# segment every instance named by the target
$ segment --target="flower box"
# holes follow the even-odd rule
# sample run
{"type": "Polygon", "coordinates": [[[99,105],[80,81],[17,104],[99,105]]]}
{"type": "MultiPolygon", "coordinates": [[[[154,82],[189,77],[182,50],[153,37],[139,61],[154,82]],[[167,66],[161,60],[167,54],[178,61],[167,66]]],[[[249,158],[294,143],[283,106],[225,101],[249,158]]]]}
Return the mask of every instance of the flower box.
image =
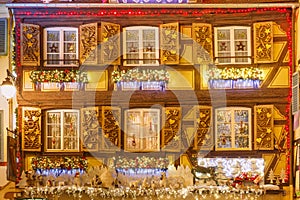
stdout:
{"type": "Polygon", "coordinates": [[[165,88],[165,83],[160,81],[144,81],[142,82],[141,83],[141,89],[144,90],[163,90],[164,86],[165,88]]]}
{"type": "Polygon", "coordinates": [[[233,80],[227,79],[229,80],[218,79],[216,80],[210,80],[209,83],[209,88],[212,89],[230,89],[232,88],[232,84],[233,80]]]}
{"type": "Polygon", "coordinates": [[[64,91],[78,91],[80,89],[81,83],[75,82],[64,82],[63,85],[64,91]]]}
{"type": "Polygon", "coordinates": [[[44,82],[42,83],[41,84],[41,91],[60,91],[61,85],[60,83],[56,82],[44,82]]]}
{"type": "Polygon", "coordinates": [[[120,82],[121,88],[123,90],[140,90],[140,82],[134,81],[130,81],[128,82],[120,82]]]}

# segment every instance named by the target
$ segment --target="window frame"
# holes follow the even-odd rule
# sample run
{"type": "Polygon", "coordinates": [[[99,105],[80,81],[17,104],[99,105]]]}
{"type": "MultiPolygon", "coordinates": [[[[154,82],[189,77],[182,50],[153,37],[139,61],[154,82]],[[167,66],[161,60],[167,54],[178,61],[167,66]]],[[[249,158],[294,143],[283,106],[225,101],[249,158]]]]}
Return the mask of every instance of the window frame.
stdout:
{"type": "Polygon", "coordinates": [[[44,45],[44,62],[43,64],[48,67],[73,67],[78,66],[79,62],[79,33],[78,28],[72,27],[51,27],[47,28],[44,28],[44,41],[43,39],[44,45]],[[49,53],[48,48],[48,43],[54,43],[56,42],[54,41],[48,41],[48,32],[50,31],[58,31],[59,33],[59,40],[55,43],[59,43],[59,47],[55,47],[60,50],[59,51],[58,53],[49,53]],[[75,53],[69,53],[70,54],[75,54],[75,58],[73,59],[67,60],[69,59],[64,59],[64,55],[67,55],[68,53],[64,52],[64,44],[69,42],[70,44],[71,42],[75,43],[75,53]],[[72,31],[76,32],[76,38],[74,41],[70,41],[64,40],[64,32],[66,32],[67,31],[72,31]],[[54,59],[48,59],[48,55],[52,55],[58,54],[59,56],[58,60],[54,59]],[[54,64],[48,63],[52,61],[58,61],[58,64],[54,64]],[[71,63],[69,64],[65,64],[66,61],[71,63]]]}
{"type": "Polygon", "coordinates": [[[132,109],[128,109],[124,111],[124,151],[129,152],[159,152],[160,150],[160,144],[161,140],[160,135],[161,119],[160,121],[161,115],[160,117],[161,112],[160,109],[156,108],[134,108],[132,109]],[[153,114],[156,119],[152,120],[152,122],[149,121],[149,118],[145,118],[145,113],[149,112],[153,114]],[[152,134],[150,132],[149,134],[145,131],[148,124],[150,128],[150,129],[154,128],[154,137],[147,137],[152,134]],[[140,117],[138,118],[142,120],[141,121],[137,121],[129,119],[128,115],[130,115],[130,113],[136,114],[136,117],[140,117]],[[139,131],[140,132],[135,132],[133,135],[135,136],[130,136],[129,129],[135,130],[134,129],[135,124],[139,131]],[[131,149],[128,143],[133,143],[134,142],[139,147],[135,148],[135,144],[131,149]],[[156,142],[156,147],[151,148],[152,143],[148,145],[147,142],[151,142],[155,144],[155,140],[156,142]],[[146,138],[144,144],[144,141],[139,139],[146,138]],[[148,122],[145,122],[146,119],[148,119],[148,122]],[[156,123],[152,123],[156,121],[156,123]],[[147,123],[150,122],[149,124],[147,123]]]}
{"type": "Polygon", "coordinates": [[[54,109],[52,110],[47,110],[45,113],[45,124],[46,122],[44,136],[45,146],[44,148],[45,152],[63,152],[61,151],[68,152],[80,152],[81,148],[80,143],[81,136],[80,131],[80,110],[72,109],[54,109]],[[65,121],[65,117],[64,114],[66,113],[71,113],[76,114],[77,117],[75,126],[77,126],[75,130],[75,137],[74,135],[75,141],[74,145],[77,147],[73,148],[69,148],[71,149],[66,148],[64,144],[64,140],[66,136],[64,129],[65,124],[66,125],[65,121]],[[49,112],[50,113],[59,113],[61,117],[58,123],[60,135],[59,135],[55,137],[60,139],[58,144],[60,144],[60,148],[50,148],[48,143],[48,139],[54,138],[53,134],[50,135],[49,127],[55,125],[55,123],[50,123],[48,117],[49,112]]]}
{"type": "Polygon", "coordinates": [[[124,66],[159,66],[159,61],[160,57],[159,52],[159,27],[151,26],[129,26],[131,27],[127,27],[123,28],[123,62],[124,66]],[[134,43],[134,39],[133,41],[127,40],[127,31],[137,31],[138,33],[138,43],[137,52],[139,56],[136,63],[128,63],[129,56],[128,56],[130,52],[127,52],[127,47],[128,49],[127,43],[131,42],[134,43]],[[154,51],[148,54],[152,54],[156,57],[154,58],[155,60],[153,64],[151,61],[152,60],[148,60],[150,63],[144,63],[144,61],[147,61],[147,59],[144,59],[144,54],[147,55],[147,53],[145,50],[146,47],[143,44],[144,40],[143,39],[143,31],[145,31],[146,30],[153,30],[155,34],[155,38],[154,41],[149,40],[149,42],[155,43],[153,45],[154,51]]]}
{"type": "Polygon", "coordinates": [[[251,42],[252,42],[251,37],[252,39],[251,32],[251,27],[249,26],[227,26],[223,27],[214,27],[214,43],[215,43],[214,47],[215,59],[215,63],[220,65],[233,64],[251,64],[252,62],[251,57],[252,53],[251,42]],[[231,54],[228,58],[229,60],[230,58],[230,62],[220,62],[220,59],[223,59],[228,57],[224,56],[220,56],[219,46],[218,42],[222,40],[218,40],[218,31],[221,30],[229,30],[230,34],[230,36],[229,40],[223,40],[225,41],[229,41],[230,45],[230,49],[228,52],[231,54]],[[239,41],[242,39],[235,39],[235,36],[234,31],[240,29],[246,29],[246,39],[242,40],[247,42],[248,43],[244,46],[247,50],[243,51],[247,54],[245,57],[241,57],[239,58],[244,58],[247,59],[247,62],[242,62],[236,61],[239,57],[236,57],[236,53],[242,53],[237,50],[235,50],[236,46],[234,41],[239,41]]]}
{"type": "MultiPolygon", "coordinates": [[[[251,108],[245,107],[221,107],[223,108],[219,108],[215,109],[215,137],[215,149],[216,151],[229,150],[252,150],[252,112],[251,108]],[[248,138],[247,142],[248,146],[244,147],[237,147],[236,142],[236,137],[239,133],[241,130],[245,130],[248,138]],[[243,123],[240,122],[235,119],[235,111],[244,111],[244,113],[247,113],[247,121],[243,123]],[[228,142],[230,146],[226,148],[224,144],[223,147],[219,145],[220,141],[221,143],[224,137],[226,143],[226,131],[227,125],[230,125],[230,137],[230,141],[228,142]],[[221,117],[220,118],[218,114],[222,112],[227,112],[229,111],[231,115],[228,123],[226,119],[225,115],[221,117]],[[219,137],[221,136],[220,130],[224,130],[223,138],[219,137]],[[240,126],[239,130],[235,129],[238,126],[240,126]],[[246,129],[241,129],[244,128],[246,129]]],[[[247,136],[240,135],[239,137],[244,138],[247,136]]]]}

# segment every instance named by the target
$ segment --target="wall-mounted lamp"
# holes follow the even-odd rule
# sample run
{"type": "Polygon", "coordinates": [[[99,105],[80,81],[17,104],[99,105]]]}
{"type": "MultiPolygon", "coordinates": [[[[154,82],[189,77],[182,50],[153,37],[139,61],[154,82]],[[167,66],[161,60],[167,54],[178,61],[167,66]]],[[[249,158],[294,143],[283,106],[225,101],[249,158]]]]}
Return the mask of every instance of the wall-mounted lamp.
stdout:
{"type": "Polygon", "coordinates": [[[7,76],[3,82],[2,83],[0,88],[1,90],[2,95],[7,99],[13,98],[15,96],[16,92],[16,88],[14,84],[14,83],[16,79],[16,78],[8,69],[7,72],[7,76]]]}

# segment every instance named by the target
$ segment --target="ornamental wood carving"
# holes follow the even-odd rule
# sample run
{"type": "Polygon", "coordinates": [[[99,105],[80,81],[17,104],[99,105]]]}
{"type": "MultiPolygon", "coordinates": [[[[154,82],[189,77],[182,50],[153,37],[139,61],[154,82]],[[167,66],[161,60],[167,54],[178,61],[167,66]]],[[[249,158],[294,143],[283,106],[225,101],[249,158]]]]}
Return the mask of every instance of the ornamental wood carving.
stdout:
{"type": "Polygon", "coordinates": [[[21,24],[20,28],[21,30],[20,38],[21,42],[20,46],[21,50],[21,64],[25,66],[39,66],[40,64],[40,27],[39,25],[27,24],[21,24]]]}
{"type": "Polygon", "coordinates": [[[23,107],[22,110],[22,149],[25,151],[40,151],[41,149],[41,110],[38,108],[27,107],[23,107]]]}
{"type": "Polygon", "coordinates": [[[214,144],[211,124],[212,126],[212,108],[209,106],[196,106],[195,115],[195,129],[196,133],[194,139],[194,149],[202,149],[209,150],[213,148],[213,142],[214,144]]]}
{"type": "Polygon", "coordinates": [[[121,138],[121,126],[120,128],[121,120],[121,110],[119,107],[103,106],[102,109],[102,147],[100,147],[104,150],[111,151],[115,151],[120,148],[121,138]]]}
{"type": "Polygon", "coordinates": [[[97,64],[97,37],[98,39],[97,33],[98,29],[98,25],[97,23],[93,23],[91,24],[81,25],[80,28],[80,63],[83,64],[83,63],[88,64],[97,64]]]}
{"type": "Polygon", "coordinates": [[[273,47],[274,49],[273,40],[273,22],[270,21],[268,22],[254,23],[254,62],[256,63],[260,63],[273,62],[273,47]]]}
{"type": "Polygon", "coordinates": [[[162,140],[162,148],[165,150],[171,151],[178,152],[181,150],[181,131],[180,133],[181,127],[181,108],[179,107],[168,107],[163,109],[163,121],[162,140]]]}
{"type": "Polygon", "coordinates": [[[212,36],[212,28],[211,24],[199,23],[193,23],[192,26],[193,49],[193,59],[195,64],[206,63],[212,62],[213,53],[212,36]]]}
{"type": "Polygon", "coordinates": [[[112,23],[105,22],[101,22],[101,63],[103,64],[120,65],[120,25],[112,23]]]}
{"type": "Polygon", "coordinates": [[[169,24],[164,24],[160,26],[160,46],[161,52],[160,50],[161,63],[164,64],[179,64],[179,24],[177,23],[167,23],[169,24]]]}
{"type": "Polygon", "coordinates": [[[274,148],[274,119],[273,112],[274,108],[273,105],[260,105],[254,107],[254,149],[257,150],[273,150],[274,148]]]}
{"type": "Polygon", "coordinates": [[[86,108],[82,108],[81,111],[81,123],[82,143],[82,147],[83,151],[98,151],[98,150],[100,143],[99,139],[99,135],[101,132],[101,130],[99,122],[99,108],[97,107],[88,107],[86,108]]]}

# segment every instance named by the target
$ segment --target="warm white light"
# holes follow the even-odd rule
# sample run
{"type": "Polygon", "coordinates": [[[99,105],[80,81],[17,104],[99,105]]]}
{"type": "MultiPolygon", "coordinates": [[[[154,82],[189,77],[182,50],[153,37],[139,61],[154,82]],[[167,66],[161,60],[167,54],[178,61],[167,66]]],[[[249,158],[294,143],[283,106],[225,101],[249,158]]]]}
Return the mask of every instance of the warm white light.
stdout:
{"type": "Polygon", "coordinates": [[[16,93],[16,89],[15,87],[8,77],[2,82],[1,88],[1,92],[3,96],[7,99],[13,98],[14,97],[16,93]]]}

